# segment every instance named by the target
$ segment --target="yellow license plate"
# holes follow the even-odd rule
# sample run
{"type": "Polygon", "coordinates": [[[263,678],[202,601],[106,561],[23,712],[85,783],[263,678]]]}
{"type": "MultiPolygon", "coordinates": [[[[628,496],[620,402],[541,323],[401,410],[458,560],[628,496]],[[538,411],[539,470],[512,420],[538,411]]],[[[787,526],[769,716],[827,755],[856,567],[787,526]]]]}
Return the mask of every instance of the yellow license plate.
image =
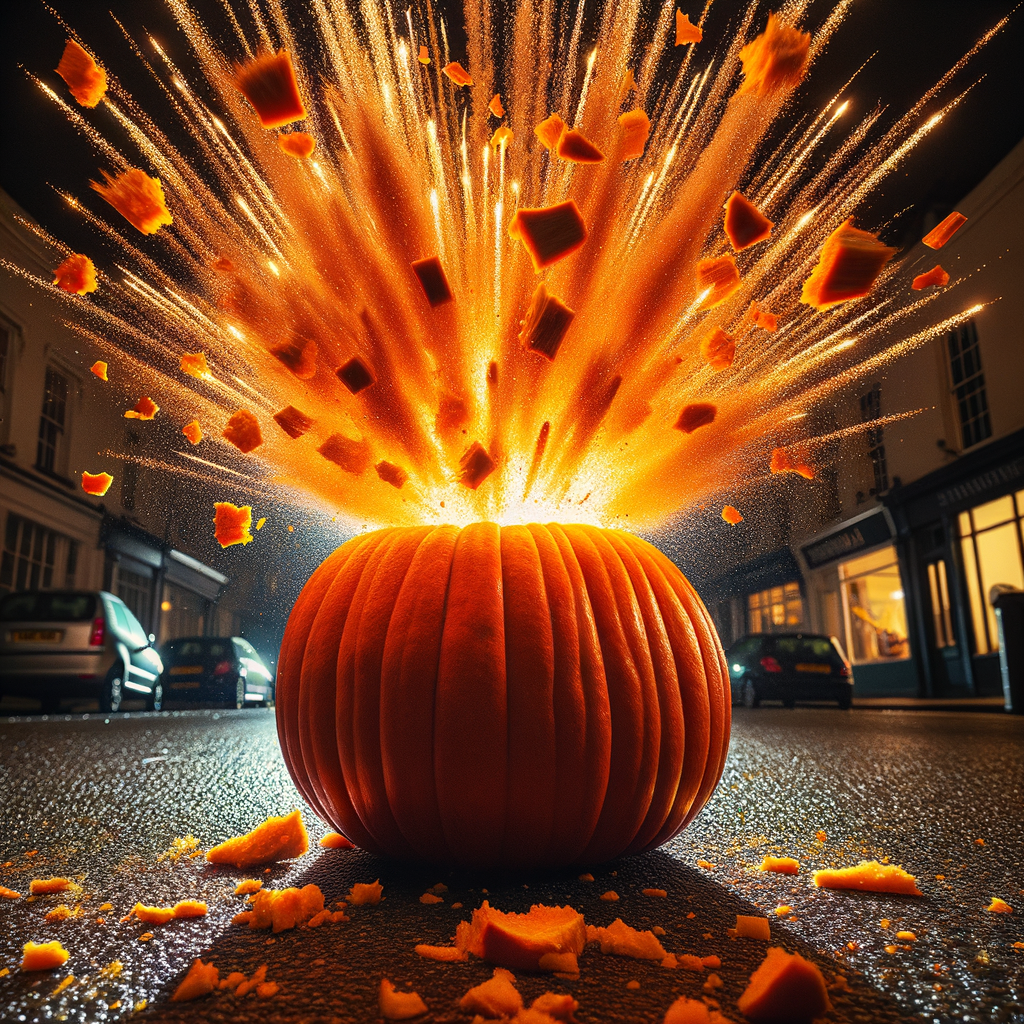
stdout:
{"type": "Polygon", "coordinates": [[[177,682],[169,684],[169,688],[177,690],[180,689],[197,689],[201,686],[199,681],[188,681],[186,682],[177,682]]]}
{"type": "Polygon", "coordinates": [[[201,666],[177,666],[170,668],[169,673],[171,675],[192,675],[199,674],[203,671],[201,666]]]}
{"type": "Polygon", "coordinates": [[[831,666],[827,664],[813,663],[798,663],[795,667],[798,672],[807,672],[823,674],[831,674],[831,666]]]}
{"type": "Polygon", "coordinates": [[[12,632],[12,641],[17,642],[48,643],[58,643],[63,639],[64,633],[62,630],[24,630],[12,632]]]}

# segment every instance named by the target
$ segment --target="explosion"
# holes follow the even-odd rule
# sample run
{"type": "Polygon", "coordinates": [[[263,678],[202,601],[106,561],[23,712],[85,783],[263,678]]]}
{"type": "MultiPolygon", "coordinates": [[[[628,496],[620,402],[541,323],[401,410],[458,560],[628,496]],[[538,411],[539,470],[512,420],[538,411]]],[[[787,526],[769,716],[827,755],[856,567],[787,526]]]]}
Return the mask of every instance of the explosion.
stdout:
{"type": "MultiPolygon", "coordinates": [[[[93,142],[100,157],[91,200],[66,197],[72,208],[118,245],[123,258],[101,267],[41,232],[59,256],[53,291],[74,307],[67,319],[117,376],[139,382],[134,418],[172,417],[188,442],[162,465],[216,484],[226,497],[287,489],[356,522],[386,525],[554,520],[650,529],[738,484],[785,471],[813,478],[818,439],[801,432],[809,409],[862,374],[966,320],[973,308],[886,347],[885,339],[949,282],[941,267],[915,278],[857,218],[858,206],[961,98],[924,117],[930,102],[1001,23],[907,113],[882,132],[877,109],[849,127],[842,92],[769,145],[774,127],[841,24],[850,0],[840,0],[813,39],[800,25],[808,3],[790,0],[765,20],[752,4],[731,39],[712,39],[703,13],[664,5],[652,23],[636,2],[604,4],[597,13],[597,43],[584,54],[584,4],[519,3],[500,24],[485,0],[466,0],[466,48],[457,52],[431,0],[400,13],[379,0],[314,0],[315,31],[290,23],[281,4],[227,6],[236,37],[221,48],[187,0],[167,0],[206,77],[192,83],[154,38],[136,47],[177,115],[165,130],[140,109],[128,89],[73,38],[57,69],[77,101],[40,80],[40,87],[93,142]],[[130,153],[108,140],[113,133],[131,140],[130,153]]],[[[933,234],[937,249],[959,224],[933,234]]]]}

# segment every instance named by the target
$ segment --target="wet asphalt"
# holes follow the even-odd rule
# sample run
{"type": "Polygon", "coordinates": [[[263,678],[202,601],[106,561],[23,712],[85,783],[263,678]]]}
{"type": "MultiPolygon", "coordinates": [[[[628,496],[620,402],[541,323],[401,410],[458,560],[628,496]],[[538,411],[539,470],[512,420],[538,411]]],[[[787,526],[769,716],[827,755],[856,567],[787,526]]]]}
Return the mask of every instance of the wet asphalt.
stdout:
{"type": "MultiPolygon", "coordinates": [[[[82,894],[0,900],[1,1021],[152,1021],[371,1022],[378,1019],[376,993],[382,976],[419,992],[437,1023],[469,1024],[456,1000],[492,973],[483,961],[439,965],[414,954],[415,943],[445,944],[483,898],[504,911],[525,911],[532,902],[570,904],[599,926],[620,917],[635,928],[663,927],[668,951],[720,956],[723,986],[715,993],[727,1018],[743,1021],[734,1003],[768,946],[761,940],[728,938],[736,913],[770,915],[773,942],[814,960],[830,984],[834,1021],[1023,1022],[1024,1013],[1024,910],[1024,719],[1005,715],[765,708],[735,711],[732,748],[722,783],[701,817],[670,845],[640,857],[537,875],[475,874],[384,862],[358,851],[329,851],[314,845],[327,828],[302,804],[280,759],[272,711],[195,712],[0,720],[0,885],[27,893],[30,878],[64,874],[82,884],[82,894]],[[383,881],[384,902],[350,909],[348,922],[272,935],[230,924],[245,900],[231,893],[238,879],[260,876],[269,888],[316,883],[333,904],[356,882],[383,881]],[[201,858],[158,861],[176,837],[195,835],[203,848],[301,806],[314,844],[309,855],[264,873],[211,867],[201,858]],[[923,898],[815,890],[810,870],[885,856],[916,874],[923,898]],[[169,995],[197,955],[222,970],[251,973],[262,964],[281,992],[268,1001],[219,993],[191,1003],[169,1003],[169,995]],[[137,901],[164,906],[189,897],[208,901],[208,917],[153,926],[120,920],[137,901]],[[45,973],[19,972],[22,943],[55,938],[71,953],[65,968],[45,973]],[[762,874],[757,866],[768,853],[798,857],[802,869],[796,877],[762,874]],[[81,916],[51,924],[43,915],[61,902],[81,909],[81,916]],[[449,886],[442,904],[423,905],[418,896],[440,881],[449,886]],[[985,912],[992,895],[1014,906],[1013,915],[985,912]],[[641,895],[647,887],[668,890],[665,899],[641,895]],[[899,942],[896,930],[914,931],[916,942],[899,942]],[[782,918],[770,913],[781,903],[794,909],[782,918]],[[598,898],[611,889],[620,895],[615,903],[598,898]],[[576,877],[588,867],[594,882],[576,877]]],[[[705,976],[587,948],[578,981],[523,974],[517,980],[526,1002],[546,990],[574,993],[580,1022],[658,1022],[678,995],[700,997],[705,976]]]]}

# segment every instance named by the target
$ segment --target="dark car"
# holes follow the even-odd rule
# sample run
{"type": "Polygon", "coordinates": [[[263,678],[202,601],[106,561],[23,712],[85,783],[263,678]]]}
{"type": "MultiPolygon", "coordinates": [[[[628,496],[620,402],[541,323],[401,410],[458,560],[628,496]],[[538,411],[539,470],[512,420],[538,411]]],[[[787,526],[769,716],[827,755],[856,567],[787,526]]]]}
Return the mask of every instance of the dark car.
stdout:
{"type": "Polygon", "coordinates": [[[138,620],[120,598],[105,591],[21,591],[0,598],[0,694],[39,699],[43,713],[56,713],[64,699],[98,699],[101,712],[118,712],[124,700],[143,699],[150,710],[159,710],[162,696],[159,678],[163,664],[138,620]]]}
{"type": "Polygon", "coordinates": [[[192,706],[236,708],[271,705],[274,698],[274,676],[252,646],[241,637],[189,637],[170,640],[160,648],[164,669],[162,679],[165,708],[186,705],[192,706]]]}
{"type": "Polygon", "coordinates": [[[843,710],[851,706],[854,681],[850,665],[835,637],[794,632],[790,634],[756,634],[745,636],[732,645],[727,653],[733,702],[741,701],[746,707],[756,707],[764,700],[780,700],[788,707],[794,706],[797,700],[836,701],[843,710]]]}

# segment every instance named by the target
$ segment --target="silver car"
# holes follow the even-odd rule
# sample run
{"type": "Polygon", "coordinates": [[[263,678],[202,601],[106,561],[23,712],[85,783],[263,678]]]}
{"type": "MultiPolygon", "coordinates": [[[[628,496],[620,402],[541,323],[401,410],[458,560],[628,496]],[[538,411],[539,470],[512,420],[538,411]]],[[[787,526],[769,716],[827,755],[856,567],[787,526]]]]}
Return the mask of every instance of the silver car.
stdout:
{"type": "Polygon", "coordinates": [[[118,712],[123,700],[144,698],[148,710],[159,710],[162,703],[161,660],[136,617],[118,596],[102,591],[22,591],[0,598],[0,697],[6,694],[39,699],[43,713],[55,713],[64,699],[97,699],[102,712],[118,712]]]}

